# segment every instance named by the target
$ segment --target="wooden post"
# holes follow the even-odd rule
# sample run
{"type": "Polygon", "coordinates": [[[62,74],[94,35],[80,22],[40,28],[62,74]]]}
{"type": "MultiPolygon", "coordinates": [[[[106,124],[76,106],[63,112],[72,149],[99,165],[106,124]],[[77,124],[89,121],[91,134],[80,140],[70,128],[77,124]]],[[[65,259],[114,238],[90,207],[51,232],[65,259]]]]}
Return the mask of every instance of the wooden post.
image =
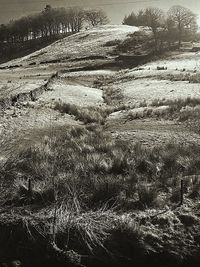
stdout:
{"type": "Polygon", "coordinates": [[[181,183],[180,194],[180,204],[182,207],[184,200],[184,183],[183,179],[181,179],[181,183]]]}

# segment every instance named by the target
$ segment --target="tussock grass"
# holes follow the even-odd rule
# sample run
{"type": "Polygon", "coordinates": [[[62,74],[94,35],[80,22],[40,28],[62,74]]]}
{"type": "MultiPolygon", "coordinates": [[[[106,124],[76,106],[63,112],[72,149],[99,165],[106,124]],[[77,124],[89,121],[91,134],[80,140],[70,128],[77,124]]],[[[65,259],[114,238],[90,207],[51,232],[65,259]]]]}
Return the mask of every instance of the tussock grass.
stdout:
{"type": "Polygon", "coordinates": [[[180,121],[196,120],[199,118],[200,112],[200,98],[193,98],[189,97],[185,99],[166,100],[168,99],[157,99],[153,100],[150,106],[145,107],[145,103],[141,102],[140,107],[141,108],[133,109],[128,113],[128,119],[132,120],[144,118],[154,118],[173,119],[177,119],[180,121]]]}
{"type": "Polygon", "coordinates": [[[140,203],[145,206],[149,207],[157,205],[156,204],[156,202],[158,198],[158,191],[155,186],[149,186],[146,184],[142,184],[138,186],[140,187],[139,188],[138,193],[140,203]]]}
{"type": "Polygon", "coordinates": [[[28,193],[28,180],[31,179],[32,183],[32,203],[38,203],[47,205],[55,201],[55,192],[56,190],[59,202],[65,202],[72,198],[75,193],[77,194],[81,203],[89,208],[108,203],[112,204],[118,202],[118,204],[123,203],[124,199],[131,197],[136,193],[140,202],[145,203],[145,206],[151,206],[156,198],[157,193],[155,188],[162,191],[173,186],[171,178],[180,176],[178,175],[184,172],[184,175],[195,175],[200,174],[199,159],[200,148],[197,146],[191,146],[183,147],[179,145],[171,144],[163,147],[159,147],[151,149],[146,149],[138,145],[130,147],[130,143],[117,140],[113,140],[109,134],[103,133],[101,128],[93,126],[92,130],[81,127],[73,127],[68,130],[62,128],[55,130],[53,135],[47,132],[40,139],[40,143],[30,147],[26,147],[11,156],[4,165],[2,171],[2,188],[6,188],[6,184],[10,186],[9,193],[6,189],[2,198],[7,199],[9,203],[28,204],[30,201],[28,193]],[[148,183],[151,189],[152,190],[148,190],[147,185],[148,183]],[[140,185],[144,185],[142,191],[140,185]]]}
{"type": "Polygon", "coordinates": [[[117,46],[121,44],[122,41],[120,39],[117,39],[109,41],[104,44],[105,47],[117,46]]]}
{"type": "Polygon", "coordinates": [[[179,111],[182,107],[191,106],[189,107],[194,107],[198,105],[200,105],[200,98],[190,97],[188,97],[184,99],[181,98],[173,100],[169,100],[165,99],[161,100],[160,99],[156,99],[150,104],[153,106],[157,106],[155,107],[162,106],[167,106],[174,107],[174,109],[179,109],[179,111]]]}
{"type": "MultiPolygon", "coordinates": [[[[63,248],[67,247],[74,250],[77,250],[77,246],[83,245],[81,246],[85,249],[84,253],[88,253],[92,254],[96,247],[100,247],[100,248],[104,249],[104,242],[108,237],[111,224],[111,220],[116,216],[110,210],[106,210],[106,208],[102,208],[95,211],[89,211],[85,212],[80,208],[79,204],[75,203],[74,206],[69,206],[69,204],[64,206],[60,206],[57,211],[57,233],[56,233],[59,246],[63,248]],[[77,237],[80,240],[78,245],[76,241],[77,237]],[[69,229],[66,232],[66,226],[69,229]]],[[[49,214],[53,217],[54,212],[53,210],[49,214]]]]}
{"type": "Polygon", "coordinates": [[[128,119],[133,120],[145,118],[168,118],[169,116],[169,106],[154,107],[150,106],[148,107],[143,107],[145,108],[139,107],[141,108],[134,109],[128,112],[128,119]]]}
{"type": "Polygon", "coordinates": [[[94,123],[98,123],[103,125],[105,122],[106,117],[110,114],[111,111],[109,109],[103,108],[93,107],[81,108],[73,104],[68,104],[60,102],[56,102],[55,105],[54,109],[59,111],[62,113],[66,113],[75,116],[76,119],[81,121],[85,123],[84,124],[94,123]]]}
{"type": "Polygon", "coordinates": [[[169,117],[173,118],[177,118],[181,121],[186,121],[190,119],[197,119],[200,113],[200,98],[194,98],[189,97],[185,99],[169,100],[155,100],[152,102],[152,106],[157,106],[155,107],[162,106],[167,106],[169,107],[168,110],[169,117]]]}
{"type": "MultiPolygon", "coordinates": [[[[171,257],[175,252],[186,257],[191,250],[188,244],[195,246],[197,242],[194,237],[190,243],[190,236],[197,236],[198,229],[194,228],[189,229],[189,234],[185,234],[185,227],[188,227],[188,221],[196,226],[199,220],[196,216],[189,218],[182,217],[185,213],[180,210],[167,214],[165,210],[163,216],[158,218],[154,213],[163,214],[163,207],[160,202],[160,195],[166,195],[164,204],[173,207],[179,203],[179,198],[173,198],[173,188],[179,189],[180,183],[180,175],[185,176],[200,174],[199,154],[200,150],[199,146],[181,146],[174,144],[150,149],[144,148],[140,145],[132,146],[128,143],[114,140],[110,135],[103,132],[101,127],[78,127],[54,129],[53,133],[48,130],[39,137],[40,142],[30,147],[24,147],[12,154],[2,167],[1,174],[1,187],[0,210],[6,209],[4,217],[0,216],[0,232],[1,236],[0,245],[4,243],[8,244],[13,254],[17,246],[21,229],[26,229],[21,236],[21,243],[33,248],[40,261],[46,254],[55,265],[59,263],[64,264],[68,263],[74,266],[78,264],[92,265],[96,264],[110,266],[116,262],[129,266],[134,262],[141,263],[141,259],[148,262],[148,255],[162,255],[164,249],[171,257]],[[10,237],[10,227],[17,233],[13,241],[10,237]],[[32,191],[30,196],[28,182],[30,178],[32,182],[32,191]],[[40,243],[40,250],[35,249],[36,245],[35,240],[40,243]],[[130,202],[138,204],[126,208],[130,202]],[[24,218],[25,209],[26,221],[24,218]]],[[[197,198],[199,193],[199,180],[195,178],[193,183],[187,186],[185,197],[189,203],[197,198]]],[[[6,249],[0,252],[0,256],[6,254],[6,249]]],[[[21,255],[19,247],[16,256],[21,255]]],[[[27,253],[29,259],[31,254],[30,249],[27,253]]]]}
{"type": "Polygon", "coordinates": [[[186,73],[182,72],[184,73],[174,74],[170,74],[160,75],[159,78],[162,79],[166,79],[172,81],[189,81],[191,83],[200,83],[200,73],[196,72],[198,73],[186,73]]]}
{"type": "Polygon", "coordinates": [[[181,121],[196,120],[198,121],[199,120],[200,112],[200,105],[196,105],[198,106],[192,107],[188,106],[181,109],[179,119],[181,121]]]}
{"type": "Polygon", "coordinates": [[[122,104],[123,103],[123,99],[124,97],[120,89],[118,89],[110,87],[105,87],[107,88],[104,88],[103,92],[103,96],[104,102],[108,105],[114,106],[118,106],[122,104]]]}
{"type": "MultiPolygon", "coordinates": [[[[27,179],[31,178],[33,182],[33,188],[39,194],[35,194],[36,202],[42,199],[46,202],[53,200],[52,196],[54,191],[53,184],[55,183],[61,199],[65,196],[69,195],[69,190],[77,191],[80,197],[87,200],[91,199],[106,200],[117,196],[117,193],[121,187],[121,175],[126,173],[128,166],[128,160],[129,148],[120,142],[115,142],[109,135],[103,134],[101,130],[89,131],[81,127],[79,128],[73,128],[69,131],[64,132],[60,129],[53,137],[49,136],[41,137],[41,143],[21,151],[16,155],[10,157],[4,167],[5,180],[11,180],[16,176],[15,183],[19,183],[19,188],[21,188],[21,184],[27,183],[27,179]],[[103,187],[105,190],[101,191],[103,187]]],[[[17,188],[15,184],[13,191],[17,188]]],[[[18,190],[19,194],[22,191],[18,190]]],[[[21,194],[18,199],[21,199],[21,194]]]]}

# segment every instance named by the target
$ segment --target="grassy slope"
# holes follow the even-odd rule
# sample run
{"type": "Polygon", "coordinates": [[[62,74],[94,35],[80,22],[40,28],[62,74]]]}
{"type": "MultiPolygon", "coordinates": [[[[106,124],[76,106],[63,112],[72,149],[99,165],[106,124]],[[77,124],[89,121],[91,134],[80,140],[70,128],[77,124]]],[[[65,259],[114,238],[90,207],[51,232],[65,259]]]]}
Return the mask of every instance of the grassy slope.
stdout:
{"type": "Polygon", "coordinates": [[[1,59],[0,62],[1,64],[17,58],[26,56],[51,44],[57,40],[60,39],[64,38],[64,36],[58,36],[51,38],[47,38],[35,40],[28,41],[23,43],[19,43],[11,44],[13,43],[8,44],[2,43],[0,45],[0,55],[1,59]]]}
{"type": "MultiPolygon", "coordinates": [[[[9,148],[9,157],[0,163],[1,190],[0,203],[0,261],[7,262],[16,259],[21,260],[25,266],[64,266],[68,265],[105,266],[144,266],[149,265],[159,266],[164,263],[168,266],[177,266],[182,264],[198,266],[200,241],[199,236],[199,207],[200,185],[199,178],[200,172],[199,157],[200,147],[196,143],[183,145],[165,142],[163,145],[146,148],[128,141],[124,141],[122,137],[114,138],[112,126],[109,130],[108,116],[114,112],[128,113],[121,122],[126,128],[127,118],[132,121],[142,119],[133,116],[135,99],[130,99],[131,103],[125,103],[123,92],[116,84],[123,86],[127,79],[132,79],[134,89],[134,77],[130,78],[136,70],[108,74],[96,72],[91,80],[91,73],[85,72],[86,78],[80,77],[79,73],[59,74],[51,83],[51,91],[35,101],[33,107],[16,108],[16,112],[30,112],[25,115],[33,120],[32,115],[36,111],[35,119],[43,110],[59,115],[61,126],[53,116],[49,116],[51,123],[39,129],[37,125],[31,131],[26,119],[24,125],[28,135],[28,140],[19,139],[19,144],[9,148]],[[95,92],[101,91],[105,103],[96,106],[96,100],[91,106],[75,105],[60,96],[55,98],[57,85],[65,86],[73,88],[75,80],[78,85],[96,87],[95,92]],[[184,205],[180,206],[180,178],[184,176],[184,205]],[[69,126],[77,121],[77,125],[69,126]]],[[[112,27],[105,31],[91,33],[91,37],[84,32],[75,37],[80,54],[76,55],[72,53],[72,57],[83,57],[83,49],[88,54],[104,51],[101,43],[117,37],[109,35],[114,31],[112,27]],[[93,33],[97,38],[100,33],[100,48],[97,44],[91,52],[91,45],[81,44],[80,38],[94,38],[93,33]]],[[[49,53],[43,54],[39,52],[17,61],[27,71],[26,66],[36,60],[51,60],[58,56],[62,58],[67,45],[58,43],[49,47],[49,53]]],[[[154,99],[154,106],[170,106],[174,117],[170,115],[172,121],[176,120],[182,107],[189,106],[193,108],[198,106],[199,100],[192,99],[176,101],[154,99]]],[[[25,117],[22,113],[22,118],[5,118],[16,125],[25,117]]],[[[121,28],[118,38],[123,38],[127,33],[127,29],[121,28]]],[[[157,120],[169,117],[168,113],[155,115],[157,120]]],[[[61,67],[55,62],[51,67],[55,69],[61,67]]],[[[154,113],[148,112],[149,116],[154,119],[154,113]]],[[[79,65],[87,63],[85,59],[79,65]]],[[[46,62],[47,70],[51,66],[46,62]]],[[[37,70],[38,65],[30,70],[37,70]]],[[[141,106],[145,106],[142,98],[141,106]]],[[[140,82],[144,85],[142,78],[140,82]]]]}
{"type": "MultiPolygon", "coordinates": [[[[47,47],[29,55],[22,58],[17,59],[4,64],[2,66],[24,65],[36,63],[37,64],[39,63],[46,64],[63,62],[72,61],[70,64],[77,66],[81,64],[79,63],[80,59],[88,61],[89,60],[104,60],[109,57],[109,53],[113,51],[113,47],[114,47],[120,42],[127,38],[127,35],[135,32],[139,30],[139,28],[130,26],[123,25],[109,25],[105,26],[100,26],[96,28],[78,33],[72,36],[67,37],[52,44],[47,47]],[[118,40],[119,41],[112,45],[107,45],[107,43],[114,40],[118,40]]],[[[81,63],[83,66],[83,61],[81,63]]]]}

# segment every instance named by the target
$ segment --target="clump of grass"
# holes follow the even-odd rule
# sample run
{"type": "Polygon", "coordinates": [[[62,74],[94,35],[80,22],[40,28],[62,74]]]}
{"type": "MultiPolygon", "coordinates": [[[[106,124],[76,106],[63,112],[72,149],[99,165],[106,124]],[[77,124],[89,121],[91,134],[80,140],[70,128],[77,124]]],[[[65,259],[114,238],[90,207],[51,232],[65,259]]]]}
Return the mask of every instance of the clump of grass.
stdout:
{"type": "Polygon", "coordinates": [[[156,203],[158,196],[158,191],[156,187],[157,186],[154,186],[146,184],[141,184],[140,186],[139,184],[138,192],[139,200],[142,205],[146,207],[151,207],[156,205],[156,203]]]}
{"type": "Polygon", "coordinates": [[[200,105],[198,105],[194,107],[187,106],[181,109],[180,112],[179,120],[182,121],[195,120],[199,119],[200,113],[200,105]]]}
{"type": "Polygon", "coordinates": [[[121,42],[121,40],[117,39],[109,41],[104,44],[105,47],[116,46],[120,44],[121,42]]]}
{"type": "Polygon", "coordinates": [[[104,88],[103,92],[103,96],[104,102],[108,105],[116,106],[120,105],[123,101],[124,96],[123,95],[120,89],[116,89],[115,87],[115,89],[111,87],[108,87],[104,88]]]}
{"type": "Polygon", "coordinates": [[[189,82],[192,83],[200,83],[200,73],[196,73],[192,75],[189,77],[189,82]]]}
{"type": "Polygon", "coordinates": [[[58,102],[56,102],[55,105],[54,109],[59,111],[62,113],[66,113],[75,116],[76,119],[81,121],[85,123],[86,124],[94,123],[98,123],[103,125],[107,116],[109,115],[110,111],[109,109],[103,108],[93,107],[81,108],[73,104],[69,104],[58,102]]]}
{"type": "Polygon", "coordinates": [[[144,101],[140,102],[139,107],[147,107],[147,103],[145,99],[144,101]]]}
{"type": "MultiPolygon", "coordinates": [[[[167,118],[173,118],[171,119],[177,118],[181,121],[185,121],[190,119],[194,119],[198,117],[199,115],[200,98],[194,98],[196,97],[190,98],[192,97],[188,97],[185,99],[179,99],[181,98],[174,100],[169,100],[163,99],[165,100],[155,99],[151,104],[151,106],[156,107],[164,106],[168,106],[167,113],[169,113],[164,116],[168,115],[167,118]]],[[[163,116],[162,113],[161,116],[163,116]]]]}
{"type": "Polygon", "coordinates": [[[169,108],[168,106],[156,107],[152,107],[150,106],[148,107],[132,109],[128,114],[128,117],[130,120],[134,120],[144,118],[158,118],[160,117],[164,118],[168,118],[169,112],[169,108]]]}
{"type": "MultiPolygon", "coordinates": [[[[104,249],[104,242],[108,237],[111,223],[112,215],[111,210],[106,209],[106,207],[102,207],[94,211],[88,211],[84,212],[76,197],[70,204],[64,205],[59,206],[57,210],[56,234],[56,238],[57,242],[62,249],[67,248],[75,251],[82,246],[82,253],[87,254],[89,253],[92,254],[96,247],[104,249]],[[79,242],[76,242],[78,238],[79,242]]],[[[49,216],[53,217],[55,211],[50,209],[49,216]]]]}
{"type": "Polygon", "coordinates": [[[173,108],[179,110],[183,107],[190,106],[190,107],[194,107],[198,105],[200,105],[200,98],[190,97],[188,97],[184,99],[181,98],[173,100],[167,99],[156,99],[150,104],[153,106],[157,106],[155,107],[162,106],[166,106],[175,107],[173,108]]]}
{"type": "Polygon", "coordinates": [[[192,189],[189,195],[190,198],[193,199],[198,199],[200,196],[200,178],[192,187],[192,189]]]}
{"type": "Polygon", "coordinates": [[[65,113],[70,114],[75,116],[78,115],[78,109],[76,105],[67,103],[57,102],[56,101],[54,108],[56,110],[60,111],[61,113],[65,113]]]}
{"type": "Polygon", "coordinates": [[[141,102],[138,108],[131,110],[128,114],[128,118],[132,120],[144,118],[155,118],[174,119],[178,119],[182,121],[194,120],[198,118],[200,114],[200,98],[193,98],[189,97],[185,99],[168,100],[166,99],[156,99],[152,101],[151,106],[145,107],[145,103],[141,102]]]}
{"type": "Polygon", "coordinates": [[[178,74],[166,74],[163,76],[158,76],[162,79],[167,79],[171,81],[189,81],[189,83],[200,83],[200,73],[180,73],[178,74]]]}
{"type": "Polygon", "coordinates": [[[106,177],[100,177],[102,178],[95,177],[93,196],[92,202],[95,203],[106,203],[106,202],[111,204],[116,201],[117,198],[119,197],[123,187],[122,184],[123,180],[121,176],[108,176],[106,177]]]}

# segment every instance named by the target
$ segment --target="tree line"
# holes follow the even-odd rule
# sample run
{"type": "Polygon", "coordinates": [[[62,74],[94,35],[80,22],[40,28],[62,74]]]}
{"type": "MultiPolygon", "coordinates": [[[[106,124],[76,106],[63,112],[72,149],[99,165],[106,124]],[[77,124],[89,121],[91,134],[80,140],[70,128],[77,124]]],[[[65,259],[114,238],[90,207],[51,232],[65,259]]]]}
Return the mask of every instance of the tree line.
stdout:
{"type": "Polygon", "coordinates": [[[56,35],[79,32],[82,28],[90,25],[95,26],[108,23],[108,18],[104,11],[100,10],[93,9],[85,10],[81,8],[77,7],[69,8],[53,8],[49,5],[47,5],[42,12],[32,15],[23,17],[17,20],[11,21],[7,24],[2,24],[0,27],[0,42],[14,43],[19,42],[24,42],[29,40],[33,40],[39,38],[51,37],[56,35]]]}
{"type": "Polygon", "coordinates": [[[158,8],[154,8],[152,7],[141,10],[137,13],[132,12],[132,13],[124,18],[123,24],[127,25],[136,26],[143,26],[148,27],[151,31],[153,35],[155,43],[155,49],[159,49],[163,42],[168,43],[169,47],[172,44],[177,43],[180,48],[182,41],[189,41],[195,38],[198,28],[196,15],[189,9],[182,6],[177,5],[170,8],[166,13],[162,10],[158,8]]]}

